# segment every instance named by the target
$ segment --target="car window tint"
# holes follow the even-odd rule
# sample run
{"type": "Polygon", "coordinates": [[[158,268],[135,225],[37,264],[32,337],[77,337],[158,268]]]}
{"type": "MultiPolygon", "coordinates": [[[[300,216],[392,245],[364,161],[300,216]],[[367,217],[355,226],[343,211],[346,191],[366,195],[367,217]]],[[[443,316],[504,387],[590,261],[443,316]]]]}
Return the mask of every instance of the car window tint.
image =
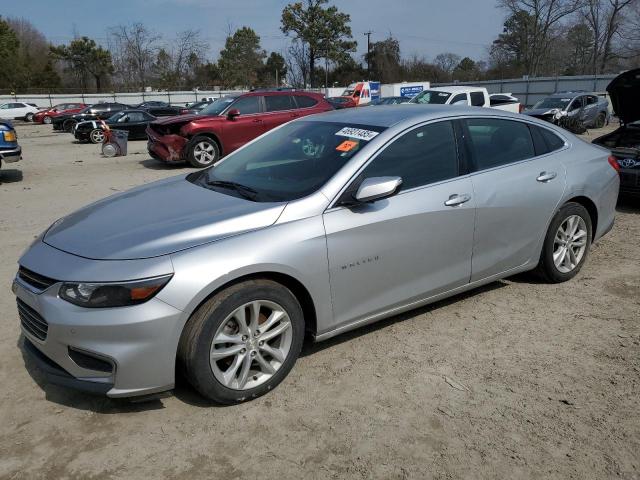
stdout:
{"type": "Polygon", "coordinates": [[[588,105],[595,104],[598,102],[598,97],[591,95],[585,98],[587,98],[587,103],[588,105]]]}
{"type": "Polygon", "coordinates": [[[317,104],[317,100],[311,97],[303,95],[297,95],[296,94],[295,99],[299,108],[307,108],[315,106],[317,104]]]}
{"type": "Polygon", "coordinates": [[[545,128],[538,128],[550,151],[554,151],[563,148],[565,144],[564,140],[554,133],[549,130],[545,128]]]}
{"type": "Polygon", "coordinates": [[[467,102],[467,97],[466,93],[462,93],[464,94],[459,94],[454,96],[450,103],[452,105],[459,101],[463,101],[467,102]]]}
{"type": "Polygon", "coordinates": [[[529,129],[525,123],[509,120],[477,118],[479,119],[470,119],[466,121],[477,170],[487,169],[534,157],[535,152],[531,135],[529,129]]]}
{"type": "Polygon", "coordinates": [[[572,103],[568,111],[573,111],[578,109],[582,107],[583,103],[583,97],[577,97],[572,103]]]}
{"type": "Polygon", "coordinates": [[[481,92],[472,92],[470,93],[471,105],[474,106],[480,106],[480,107],[484,106],[485,101],[484,94],[481,92]]]}
{"type": "Polygon", "coordinates": [[[242,115],[260,113],[259,96],[249,96],[240,98],[235,102],[231,105],[230,109],[235,109],[239,110],[242,115]]]}
{"type": "Polygon", "coordinates": [[[290,95],[272,95],[270,96],[265,96],[266,111],[270,112],[286,110],[290,110],[296,108],[292,98],[290,95]]]}
{"type": "Polygon", "coordinates": [[[457,154],[453,126],[451,122],[439,122],[414,129],[397,139],[368,165],[363,174],[365,178],[388,176],[399,176],[403,180],[401,190],[405,190],[458,176],[458,169],[457,154]]]}
{"type": "Polygon", "coordinates": [[[131,122],[141,122],[146,120],[145,115],[141,112],[130,112],[128,115],[128,121],[131,122]]]}

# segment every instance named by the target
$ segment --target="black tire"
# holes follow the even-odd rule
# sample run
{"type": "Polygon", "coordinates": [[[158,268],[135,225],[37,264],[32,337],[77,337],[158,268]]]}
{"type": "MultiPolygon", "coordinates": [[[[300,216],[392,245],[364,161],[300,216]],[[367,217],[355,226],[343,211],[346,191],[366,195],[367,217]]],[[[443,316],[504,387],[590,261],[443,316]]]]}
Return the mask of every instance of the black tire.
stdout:
{"type": "Polygon", "coordinates": [[[89,137],[89,141],[94,144],[100,144],[104,142],[105,134],[102,128],[95,128],[90,132],[89,137]]]}
{"type": "Polygon", "coordinates": [[[77,121],[69,119],[68,119],[63,122],[63,130],[68,133],[71,133],[74,126],[77,122],[77,121]]]}
{"type": "Polygon", "coordinates": [[[594,122],[594,127],[595,129],[599,129],[604,127],[606,122],[606,116],[604,113],[600,113],[594,122]]]}
{"type": "Polygon", "coordinates": [[[214,164],[220,159],[220,149],[216,141],[209,137],[200,135],[192,138],[188,145],[188,150],[187,159],[191,166],[198,168],[204,168],[214,164]],[[199,149],[202,149],[202,145],[206,145],[207,150],[211,150],[210,158],[203,159],[203,156],[198,154],[199,149]]]}
{"type": "Polygon", "coordinates": [[[569,202],[560,208],[552,220],[546,235],[543,246],[538,266],[535,271],[541,279],[549,283],[559,283],[567,281],[574,277],[580,270],[584,264],[588,255],[592,240],[592,223],[591,218],[587,210],[580,204],[573,202],[569,202]],[[576,266],[570,272],[562,272],[556,266],[553,258],[554,252],[555,238],[559,228],[568,218],[575,215],[580,217],[585,221],[587,235],[586,240],[586,248],[582,257],[576,266]]]}
{"type": "Polygon", "coordinates": [[[187,380],[202,396],[221,404],[234,404],[250,400],[265,394],[277,386],[291,370],[297,359],[303,344],[305,328],[302,309],[298,301],[289,289],[274,281],[263,279],[256,279],[236,284],[220,292],[208,300],[195,311],[185,326],[179,343],[177,356],[178,366],[187,380]],[[281,306],[289,316],[292,330],[292,339],[289,352],[277,371],[265,382],[251,389],[239,390],[226,387],[215,377],[210,362],[210,355],[213,338],[221,325],[234,310],[243,305],[256,300],[264,300],[274,302],[281,306]]]}
{"type": "Polygon", "coordinates": [[[25,120],[28,122],[33,122],[34,117],[34,113],[31,112],[26,115],[25,120]]]}

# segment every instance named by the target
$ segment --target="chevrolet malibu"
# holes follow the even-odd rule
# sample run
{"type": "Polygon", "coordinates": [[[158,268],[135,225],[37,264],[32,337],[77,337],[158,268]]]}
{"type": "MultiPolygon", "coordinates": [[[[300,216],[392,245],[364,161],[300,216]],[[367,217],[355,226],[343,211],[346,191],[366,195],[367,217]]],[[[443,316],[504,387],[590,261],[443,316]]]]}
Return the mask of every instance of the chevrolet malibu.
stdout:
{"type": "Polygon", "coordinates": [[[54,222],[22,255],[14,284],[26,353],[31,352],[51,382],[117,397],[138,396],[173,389],[176,372],[180,370],[197,391],[218,403],[236,403],[257,397],[276,387],[293,368],[306,334],[320,340],[523,271],[534,270],[548,282],[564,282],[574,277],[585,263],[591,244],[612,229],[619,184],[617,165],[605,152],[550,124],[524,116],[469,107],[405,105],[376,109],[348,109],[298,119],[264,134],[210,168],[148,184],[97,202],[54,222]]]}

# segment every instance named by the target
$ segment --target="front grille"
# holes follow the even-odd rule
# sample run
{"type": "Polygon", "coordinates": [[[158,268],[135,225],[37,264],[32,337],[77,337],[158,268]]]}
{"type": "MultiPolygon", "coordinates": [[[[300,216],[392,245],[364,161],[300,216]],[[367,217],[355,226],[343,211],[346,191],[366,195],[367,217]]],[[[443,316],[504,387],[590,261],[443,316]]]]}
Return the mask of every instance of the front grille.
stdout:
{"type": "Polygon", "coordinates": [[[36,273],[21,266],[20,265],[18,273],[18,277],[24,282],[38,290],[45,290],[58,281],[55,280],[36,273]]]}
{"type": "Polygon", "coordinates": [[[37,338],[43,341],[47,338],[48,329],[48,325],[45,319],[33,309],[21,300],[17,298],[17,305],[22,327],[28,332],[37,338]]]}

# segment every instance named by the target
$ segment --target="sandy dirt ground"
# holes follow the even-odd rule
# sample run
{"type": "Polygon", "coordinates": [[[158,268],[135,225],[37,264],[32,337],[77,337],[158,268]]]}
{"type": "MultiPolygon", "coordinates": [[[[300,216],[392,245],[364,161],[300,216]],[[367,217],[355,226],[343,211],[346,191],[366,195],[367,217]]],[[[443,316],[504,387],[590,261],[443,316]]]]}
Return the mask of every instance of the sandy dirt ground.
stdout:
{"type": "Polygon", "coordinates": [[[181,380],[171,397],[140,404],[89,396],[46,384],[37,369],[23,358],[18,317],[10,287],[19,255],[37,234],[58,218],[91,201],[143,183],[188,171],[186,166],[166,167],[148,158],[144,142],[130,142],[127,158],[102,159],[95,144],[74,144],[69,134],[51,132],[50,126],[19,126],[24,161],[0,169],[0,434],[0,479],[218,478],[407,479],[501,478],[566,479],[640,478],[640,201],[620,202],[615,229],[593,248],[583,270],[572,282],[546,286],[523,274],[319,344],[306,344],[302,356],[287,379],[273,392],[253,402],[233,407],[211,406],[181,380]]]}

